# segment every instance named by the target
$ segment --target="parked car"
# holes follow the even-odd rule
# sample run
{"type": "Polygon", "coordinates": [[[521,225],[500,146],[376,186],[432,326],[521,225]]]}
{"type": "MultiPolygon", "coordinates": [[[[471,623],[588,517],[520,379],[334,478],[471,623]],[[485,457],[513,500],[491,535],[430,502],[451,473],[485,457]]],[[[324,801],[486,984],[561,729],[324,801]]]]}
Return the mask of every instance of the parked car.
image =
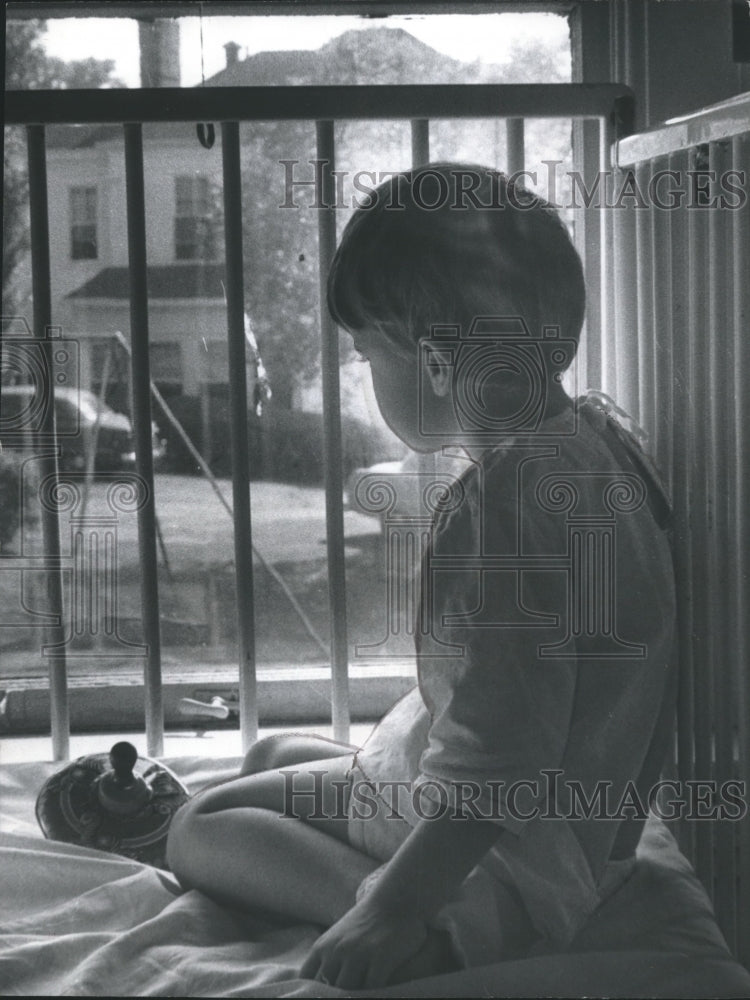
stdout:
{"type": "MultiPolygon", "coordinates": [[[[61,449],[60,466],[62,470],[81,470],[86,468],[88,454],[95,440],[96,444],[94,467],[95,471],[117,471],[131,469],[135,466],[135,453],[131,420],[124,414],[116,412],[90,391],[65,387],[55,387],[55,414],[59,445],[61,449]]],[[[40,426],[42,406],[34,385],[3,385],[0,389],[0,439],[4,448],[17,449],[28,445],[23,432],[40,426]]],[[[159,436],[156,424],[152,424],[152,451],[155,464],[159,464],[165,456],[165,443],[159,436]]]]}

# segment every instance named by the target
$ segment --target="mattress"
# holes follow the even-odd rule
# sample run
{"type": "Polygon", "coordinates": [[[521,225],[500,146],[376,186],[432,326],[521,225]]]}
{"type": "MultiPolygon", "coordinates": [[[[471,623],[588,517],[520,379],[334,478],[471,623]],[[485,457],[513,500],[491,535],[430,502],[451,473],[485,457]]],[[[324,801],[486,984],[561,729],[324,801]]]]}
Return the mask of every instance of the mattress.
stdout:
{"type": "MultiPolygon", "coordinates": [[[[320,928],[221,906],[196,891],[183,892],[170,874],[115,855],[44,840],[34,817],[34,804],[39,787],[60,764],[12,764],[0,770],[0,990],[3,995],[322,997],[357,996],[402,997],[750,997],[750,974],[732,959],[714,919],[709,900],[665,824],[650,817],[640,843],[634,875],[595,913],[567,952],[505,962],[373,991],[348,992],[299,978],[299,969],[320,928]]],[[[240,760],[185,757],[166,761],[193,793],[208,782],[235,774],[240,760]]]]}

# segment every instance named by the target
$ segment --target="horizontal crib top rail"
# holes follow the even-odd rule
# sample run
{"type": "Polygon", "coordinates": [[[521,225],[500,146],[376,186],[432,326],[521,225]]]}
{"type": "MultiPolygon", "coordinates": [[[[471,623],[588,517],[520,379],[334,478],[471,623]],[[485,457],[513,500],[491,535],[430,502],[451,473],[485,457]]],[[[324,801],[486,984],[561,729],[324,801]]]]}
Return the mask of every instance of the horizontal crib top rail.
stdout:
{"type": "Polygon", "coordinates": [[[5,124],[112,124],[120,122],[162,122],[436,118],[441,119],[499,117],[608,117],[620,135],[629,133],[632,121],[633,91],[621,84],[491,84],[437,85],[377,85],[209,87],[140,89],[7,91],[5,95],[5,124]]]}
{"type": "Polygon", "coordinates": [[[735,136],[750,132],[750,93],[744,93],[733,98],[707,107],[687,116],[673,119],[653,129],[621,138],[615,146],[615,163],[622,168],[707,143],[729,139],[735,136]]]}

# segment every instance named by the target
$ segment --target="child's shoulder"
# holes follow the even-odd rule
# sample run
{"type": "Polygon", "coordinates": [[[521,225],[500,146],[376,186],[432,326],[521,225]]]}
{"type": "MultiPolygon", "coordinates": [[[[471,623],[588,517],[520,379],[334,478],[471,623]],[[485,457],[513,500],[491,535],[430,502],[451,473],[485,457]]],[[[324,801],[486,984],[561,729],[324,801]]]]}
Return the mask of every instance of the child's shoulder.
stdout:
{"type": "Polygon", "coordinates": [[[668,515],[669,501],[655,469],[640,444],[638,429],[608,398],[599,393],[589,393],[544,422],[533,434],[517,434],[467,460],[467,466],[455,485],[450,503],[435,521],[436,534],[447,548],[479,541],[479,534],[495,525],[516,534],[522,520],[541,526],[541,522],[565,520],[566,506],[575,503],[579,515],[602,504],[601,494],[609,488],[631,489],[648,497],[649,506],[663,510],[668,515]]]}

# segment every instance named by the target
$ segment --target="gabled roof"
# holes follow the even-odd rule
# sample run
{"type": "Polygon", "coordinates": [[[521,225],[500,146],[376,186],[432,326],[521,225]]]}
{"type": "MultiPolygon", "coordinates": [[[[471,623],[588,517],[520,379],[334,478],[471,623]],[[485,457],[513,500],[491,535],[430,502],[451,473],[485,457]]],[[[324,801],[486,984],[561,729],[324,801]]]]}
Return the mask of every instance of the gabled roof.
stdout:
{"type": "Polygon", "coordinates": [[[321,50],[288,50],[280,51],[259,52],[226,67],[205,81],[204,86],[268,86],[291,85],[297,83],[310,84],[332,82],[325,79],[326,74],[321,59],[321,50]]]}
{"type": "MultiPolygon", "coordinates": [[[[215,298],[224,301],[225,264],[221,263],[181,263],[149,266],[147,270],[149,299],[215,298]]],[[[117,299],[128,300],[130,293],[129,269],[125,267],[106,267],[83,285],[66,295],[67,299],[117,299]]]]}
{"type": "MultiPolygon", "coordinates": [[[[80,149],[94,147],[97,143],[116,140],[123,141],[123,128],[121,124],[103,124],[99,125],[50,125],[45,129],[48,148],[63,149],[80,149]]],[[[144,123],[143,128],[144,139],[183,139],[192,141],[196,139],[195,124],[180,122],[166,122],[162,123],[144,123]]]]}
{"type": "Polygon", "coordinates": [[[427,83],[452,82],[456,73],[468,65],[443,54],[439,55],[439,71],[428,79],[423,77],[418,66],[421,57],[433,62],[437,51],[402,28],[370,27],[365,30],[349,30],[335,37],[316,50],[292,50],[255,53],[226,67],[205,81],[205,86],[230,86],[362,84],[394,83],[398,82],[427,83]],[[382,78],[382,71],[369,63],[366,53],[377,53],[376,63],[386,63],[391,74],[403,75],[409,79],[382,78]]]}
{"type": "MultiPolygon", "coordinates": [[[[466,70],[467,64],[438,53],[403,29],[375,27],[364,30],[348,30],[315,50],[288,50],[259,52],[226,67],[205,81],[204,86],[270,86],[349,84],[410,82],[417,83],[456,82],[466,70]]],[[[48,148],[89,148],[100,142],[121,138],[122,125],[71,126],[54,124],[46,129],[48,148]]],[[[143,128],[144,139],[195,139],[195,125],[190,123],[146,123],[143,128]]]]}

